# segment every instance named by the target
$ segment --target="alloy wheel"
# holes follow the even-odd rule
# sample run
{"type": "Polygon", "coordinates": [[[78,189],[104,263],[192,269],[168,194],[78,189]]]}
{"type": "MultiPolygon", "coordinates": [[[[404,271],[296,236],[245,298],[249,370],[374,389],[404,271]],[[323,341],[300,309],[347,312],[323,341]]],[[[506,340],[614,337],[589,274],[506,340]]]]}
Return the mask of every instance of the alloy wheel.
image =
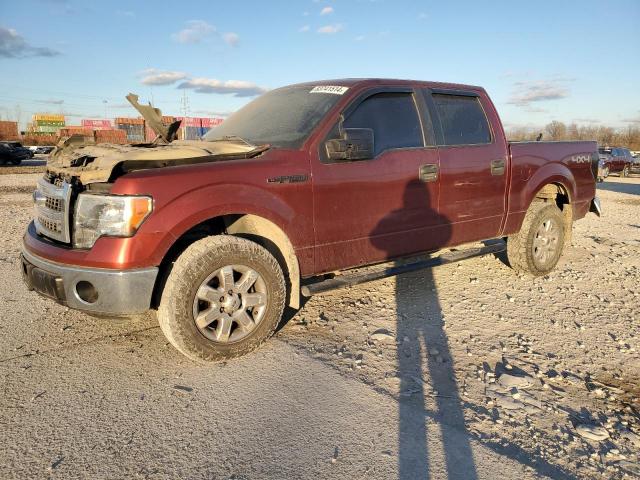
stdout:
{"type": "Polygon", "coordinates": [[[201,333],[211,341],[221,343],[230,343],[240,341],[254,331],[265,315],[268,301],[268,295],[266,285],[260,274],[248,266],[242,265],[228,265],[214,271],[197,289],[193,304],[193,317],[197,327],[201,333]]]}
{"type": "Polygon", "coordinates": [[[560,227],[554,219],[547,219],[546,221],[542,222],[535,235],[533,242],[533,258],[540,267],[546,266],[555,256],[559,248],[560,227]]]}

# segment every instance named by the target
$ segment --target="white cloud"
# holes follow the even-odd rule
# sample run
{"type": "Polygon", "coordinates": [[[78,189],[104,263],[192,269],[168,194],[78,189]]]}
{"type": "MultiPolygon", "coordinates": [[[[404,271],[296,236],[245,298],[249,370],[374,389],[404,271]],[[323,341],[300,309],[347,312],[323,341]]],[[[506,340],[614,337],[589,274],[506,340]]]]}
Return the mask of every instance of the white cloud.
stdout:
{"type": "Polygon", "coordinates": [[[180,43],[198,43],[207,37],[216,32],[216,27],[203,20],[193,20],[188,22],[186,28],[176,33],[172,34],[172,38],[180,43]]]}
{"type": "Polygon", "coordinates": [[[343,25],[341,24],[330,24],[332,25],[328,25],[318,28],[317,32],[321,34],[335,34],[343,30],[343,25]]]}
{"type": "Polygon", "coordinates": [[[301,29],[297,30],[302,33],[307,32],[310,30],[310,26],[309,25],[305,25],[299,28],[301,29]]]}
{"type": "MultiPolygon", "coordinates": [[[[583,123],[596,124],[601,123],[601,120],[592,118],[576,118],[572,121],[579,123],[583,123]]],[[[638,119],[638,122],[640,122],[640,119],[638,119]]]]}
{"type": "Polygon", "coordinates": [[[31,45],[14,29],[2,27],[0,25],[0,57],[9,58],[43,57],[51,57],[60,55],[60,52],[46,47],[36,47],[31,45]]]}
{"type": "Polygon", "coordinates": [[[365,36],[363,35],[359,35],[355,37],[355,40],[359,42],[365,40],[365,36]]]}
{"type": "Polygon", "coordinates": [[[117,10],[116,13],[119,16],[131,18],[135,18],[136,16],[135,12],[131,11],[123,10],[117,10]]]}
{"type": "Polygon", "coordinates": [[[234,113],[233,111],[206,110],[205,109],[201,110],[194,110],[193,113],[197,115],[203,115],[209,117],[227,117],[234,113]]]}
{"type": "Polygon", "coordinates": [[[306,12],[303,12],[302,16],[309,16],[309,12],[308,11],[304,11],[306,12]]]}
{"type": "Polygon", "coordinates": [[[258,95],[267,91],[267,89],[259,86],[252,82],[247,81],[233,80],[222,81],[217,79],[201,78],[193,78],[185,81],[178,85],[178,89],[191,89],[199,93],[229,94],[238,97],[249,97],[258,95]]]}
{"type": "Polygon", "coordinates": [[[510,98],[507,103],[522,107],[528,107],[531,103],[545,101],[562,99],[569,97],[569,91],[565,83],[571,80],[567,79],[556,78],[551,80],[542,80],[520,81],[514,83],[514,90],[510,98]]]}
{"type": "Polygon", "coordinates": [[[39,100],[36,102],[40,103],[54,105],[60,105],[64,104],[64,100],[62,99],[50,99],[48,100],[39,100]]]}
{"type": "Polygon", "coordinates": [[[229,45],[233,47],[237,46],[240,38],[238,34],[233,32],[227,32],[229,33],[224,33],[222,36],[223,40],[229,45]]]}
{"type": "Polygon", "coordinates": [[[143,77],[140,82],[145,85],[156,86],[172,84],[180,80],[187,78],[187,73],[176,71],[167,71],[155,69],[147,69],[142,72],[143,77]]]}
{"type": "Polygon", "coordinates": [[[321,9],[323,10],[320,11],[320,15],[325,15],[332,14],[334,11],[333,7],[328,6],[321,9]]]}
{"type": "Polygon", "coordinates": [[[428,18],[428,15],[424,12],[422,12],[418,14],[418,19],[420,20],[424,20],[428,18]]]}
{"type": "Polygon", "coordinates": [[[109,110],[114,109],[131,109],[133,108],[131,104],[129,103],[118,103],[112,104],[114,103],[109,103],[108,106],[109,110]]]}

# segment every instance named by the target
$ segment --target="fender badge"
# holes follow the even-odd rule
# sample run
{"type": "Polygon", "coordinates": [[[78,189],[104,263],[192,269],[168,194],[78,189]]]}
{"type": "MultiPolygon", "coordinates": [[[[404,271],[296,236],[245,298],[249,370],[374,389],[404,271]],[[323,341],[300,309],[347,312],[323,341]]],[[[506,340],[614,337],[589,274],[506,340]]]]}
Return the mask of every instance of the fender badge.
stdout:
{"type": "Polygon", "coordinates": [[[302,183],[308,180],[308,175],[283,175],[285,176],[272,177],[267,179],[267,183],[278,183],[282,184],[293,183],[302,183]]]}

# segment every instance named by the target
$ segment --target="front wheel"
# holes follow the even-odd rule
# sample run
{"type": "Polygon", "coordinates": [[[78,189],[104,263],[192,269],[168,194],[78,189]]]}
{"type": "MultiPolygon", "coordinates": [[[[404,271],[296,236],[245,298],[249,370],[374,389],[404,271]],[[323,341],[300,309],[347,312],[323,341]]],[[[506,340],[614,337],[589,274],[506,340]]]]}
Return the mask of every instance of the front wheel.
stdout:
{"type": "Polygon", "coordinates": [[[204,238],[189,246],[176,261],[165,285],[158,311],[158,319],[163,332],[171,344],[187,357],[197,361],[219,361],[243,355],[253,350],[272,335],[281,319],[286,296],[284,276],[278,262],[266,249],[252,241],[234,236],[221,235],[204,238]]]}
{"type": "Polygon", "coordinates": [[[11,161],[10,161],[12,165],[17,166],[21,164],[22,160],[20,159],[11,159],[11,161]]]}
{"type": "Polygon", "coordinates": [[[538,276],[546,275],[554,269],[560,258],[563,249],[565,237],[564,221],[562,213],[554,203],[535,201],[530,207],[526,214],[520,231],[507,239],[507,254],[510,265],[517,271],[538,276]]]}
{"type": "Polygon", "coordinates": [[[623,171],[621,173],[621,177],[628,177],[629,175],[629,166],[625,166],[623,169],[623,171]]]}

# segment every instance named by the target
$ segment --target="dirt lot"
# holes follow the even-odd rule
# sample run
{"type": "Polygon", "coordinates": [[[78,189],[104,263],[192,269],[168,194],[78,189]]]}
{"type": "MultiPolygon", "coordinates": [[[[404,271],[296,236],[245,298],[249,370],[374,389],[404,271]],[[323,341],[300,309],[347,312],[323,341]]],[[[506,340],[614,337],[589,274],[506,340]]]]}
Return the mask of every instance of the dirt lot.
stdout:
{"type": "Polygon", "coordinates": [[[31,215],[30,192],[38,174],[0,176],[0,293],[0,371],[2,378],[0,405],[0,477],[5,478],[350,478],[425,478],[428,471],[432,478],[640,478],[640,179],[611,177],[599,188],[605,214],[600,220],[592,214],[575,224],[572,247],[555,273],[543,278],[518,277],[497,258],[487,257],[376,282],[311,299],[262,350],[237,361],[205,367],[193,365],[167,345],[152,314],[126,321],[100,320],[56,305],[24,290],[19,277],[17,258],[22,233],[31,215]]]}

